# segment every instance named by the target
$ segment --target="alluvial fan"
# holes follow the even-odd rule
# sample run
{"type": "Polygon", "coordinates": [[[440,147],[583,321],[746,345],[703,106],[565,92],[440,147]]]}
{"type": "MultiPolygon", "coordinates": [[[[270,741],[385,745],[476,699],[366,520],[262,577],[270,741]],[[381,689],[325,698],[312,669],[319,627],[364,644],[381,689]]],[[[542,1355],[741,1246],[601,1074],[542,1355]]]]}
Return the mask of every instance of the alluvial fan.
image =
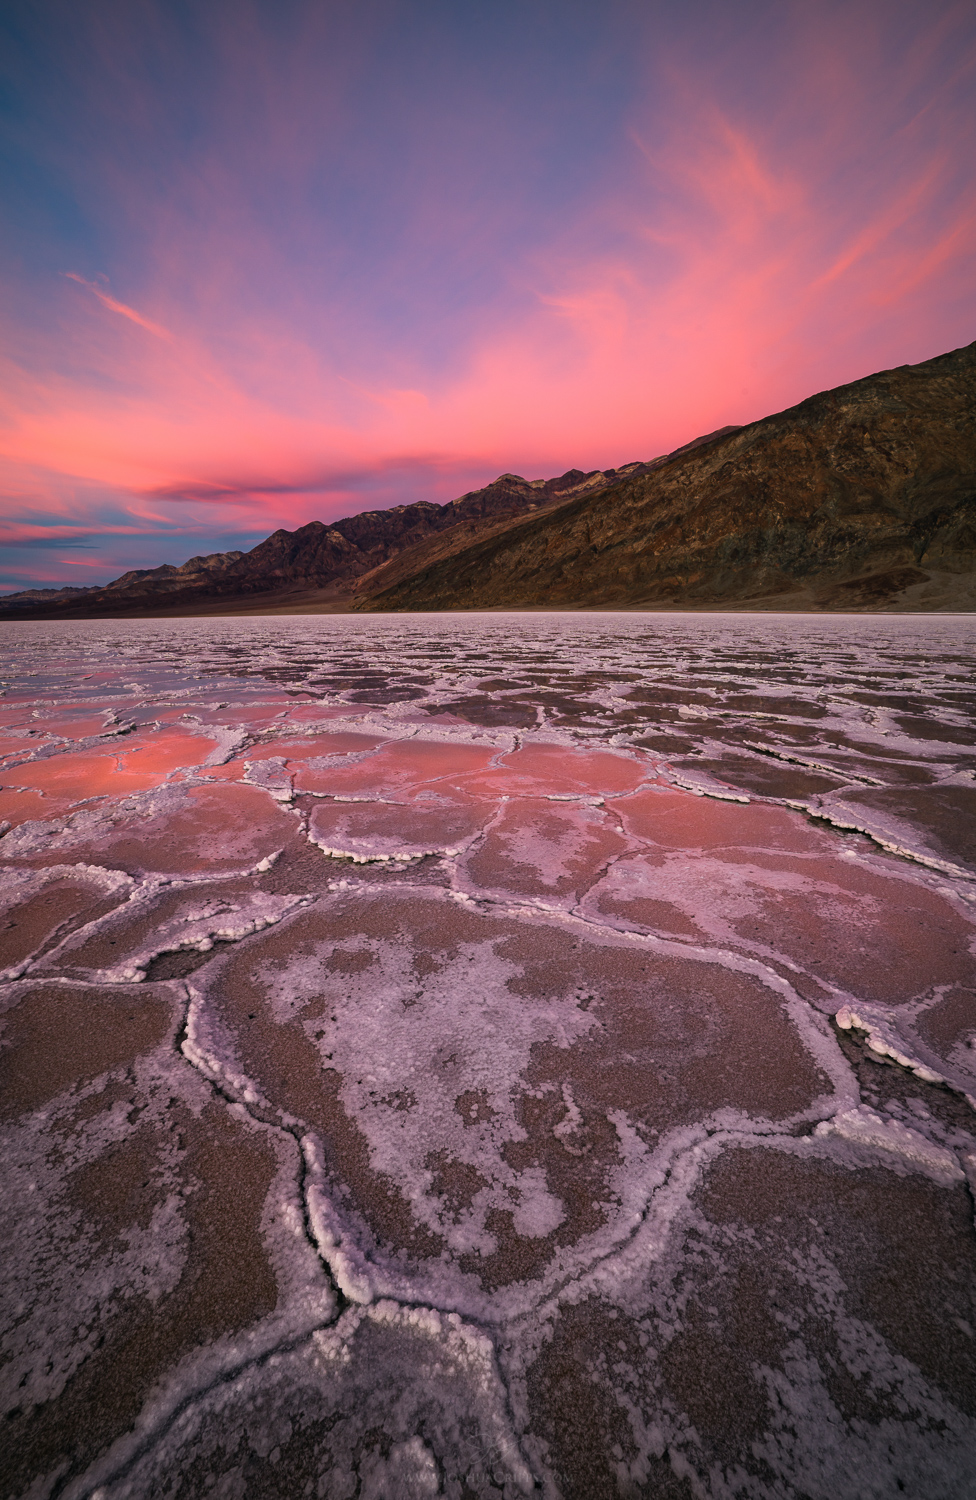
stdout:
{"type": "Polygon", "coordinates": [[[85,623],[5,626],[7,677],[0,703],[0,1128],[2,1132],[2,1495],[33,1500],[469,1496],[942,1497],[970,1496],[976,1464],[976,786],[971,618],[532,615],[207,621],[85,623]]]}

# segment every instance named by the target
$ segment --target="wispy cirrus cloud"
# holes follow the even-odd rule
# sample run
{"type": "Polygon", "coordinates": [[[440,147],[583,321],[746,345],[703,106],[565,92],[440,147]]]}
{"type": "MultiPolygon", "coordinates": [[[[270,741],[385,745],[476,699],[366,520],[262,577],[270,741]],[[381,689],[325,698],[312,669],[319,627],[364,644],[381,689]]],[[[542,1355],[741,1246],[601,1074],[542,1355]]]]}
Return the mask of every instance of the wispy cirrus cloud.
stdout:
{"type": "Polygon", "coordinates": [[[87,288],[109,310],[129,320],[155,336],[168,341],[174,336],[168,330],[150,320],[132,308],[112,297],[104,288],[93,282],[88,281],[76,272],[69,271],[64,273],[65,277],[87,288]]]}
{"type": "Polygon", "coordinates": [[[90,523],[86,526],[42,525],[13,521],[0,521],[0,545],[7,547],[58,547],[93,547],[104,546],[105,538],[119,536],[143,537],[155,534],[150,529],[131,526],[94,525],[90,523]]]}

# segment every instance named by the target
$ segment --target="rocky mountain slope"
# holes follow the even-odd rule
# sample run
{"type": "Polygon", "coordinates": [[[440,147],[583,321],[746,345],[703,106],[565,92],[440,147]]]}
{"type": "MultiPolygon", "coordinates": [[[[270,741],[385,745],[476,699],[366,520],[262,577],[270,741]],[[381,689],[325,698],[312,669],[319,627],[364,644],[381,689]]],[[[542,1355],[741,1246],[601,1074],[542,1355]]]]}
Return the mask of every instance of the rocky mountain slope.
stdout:
{"type": "Polygon", "coordinates": [[[380,573],[362,581],[371,588],[358,607],[379,610],[429,610],[509,607],[691,607],[850,609],[976,609],[976,343],[921,364],[899,367],[817,395],[784,412],[699,442],[592,495],[577,497],[434,558],[405,577],[380,573]]]}
{"type": "Polygon", "coordinates": [[[671,608],[976,610],[976,343],[934,359],[869,376],[742,428],[724,428],[649,462],[531,482],[511,473],[444,506],[425,502],[275,532],[252,550],[194,557],[182,565],[130,571],[104,588],[26,591],[0,600],[0,615],[73,617],[178,613],[505,608],[671,608]]]}
{"type": "Polygon", "coordinates": [[[78,616],[171,611],[255,603],[286,607],[291,599],[314,595],[319,603],[343,602],[359,578],[427,540],[461,526],[468,541],[495,527],[499,521],[534,513],[573,498],[597,492],[643,467],[635,462],[619,470],[583,472],[575,469],[555,479],[530,481],[505,473],[492,483],[444,505],[427,502],[367,512],[331,523],[312,522],[294,531],[277,530],[248,553],[230,552],[192,558],[180,567],[165,564],[154,569],[130,571],[102,588],[26,591],[0,599],[0,614],[78,616]]]}

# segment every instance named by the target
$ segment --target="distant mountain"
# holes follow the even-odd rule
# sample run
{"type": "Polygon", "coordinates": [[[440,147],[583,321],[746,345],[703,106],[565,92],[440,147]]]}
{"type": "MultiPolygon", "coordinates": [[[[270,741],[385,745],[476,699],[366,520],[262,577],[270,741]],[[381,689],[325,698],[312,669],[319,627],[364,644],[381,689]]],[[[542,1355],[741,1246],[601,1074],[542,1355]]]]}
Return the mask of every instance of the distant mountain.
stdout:
{"type": "Polygon", "coordinates": [[[98,591],[93,588],[85,586],[64,586],[60,588],[35,588],[0,596],[0,609],[9,606],[13,609],[32,609],[38,605],[64,602],[98,591]]]}
{"type": "Polygon", "coordinates": [[[314,521],[292,532],[279,529],[248,553],[228,552],[193,558],[183,565],[130,571],[104,587],[79,590],[33,590],[0,598],[0,614],[37,614],[76,617],[218,609],[230,610],[235,606],[287,607],[310,596],[314,604],[344,605],[358,580],[407,550],[462,525],[468,541],[492,529],[499,521],[535,513],[570,499],[602,490],[646,466],[634,463],[617,470],[584,472],[574,469],[555,479],[529,481],[510,473],[443,506],[429,501],[364,513],[329,524],[314,521]]]}
{"type": "Polygon", "coordinates": [[[720,431],[590,494],[577,495],[535,517],[522,517],[462,545],[405,554],[398,563],[361,580],[358,608],[370,610],[427,610],[548,607],[595,608],[976,609],[976,343],[918,365],[898,367],[812,397],[793,408],[741,428],[720,431]]]}
{"type": "Polygon", "coordinates": [[[110,607],[123,598],[163,595],[167,593],[177,593],[188,586],[195,587],[217,577],[230,565],[246,555],[238,551],[193,557],[180,567],[165,564],[155,568],[131,570],[103,587],[65,587],[61,589],[36,589],[0,596],[0,610],[17,611],[36,610],[49,605],[61,612],[62,607],[71,609],[97,607],[96,602],[108,598],[110,607]]]}
{"type": "Polygon", "coordinates": [[[824,393],[746,427],[724,427],[651,461],[533,481],[510,473],[445,505],[423,502],[275,532],[249,552],[213,553],[182,564],[128,572],[104,588],[26,591],[0,599],[0,615],[63,617],[361,609],[405,611],[500,608],[698,608],[833,610],[976,610],[976,343],[920,364],[886,371],[824,393]]]}

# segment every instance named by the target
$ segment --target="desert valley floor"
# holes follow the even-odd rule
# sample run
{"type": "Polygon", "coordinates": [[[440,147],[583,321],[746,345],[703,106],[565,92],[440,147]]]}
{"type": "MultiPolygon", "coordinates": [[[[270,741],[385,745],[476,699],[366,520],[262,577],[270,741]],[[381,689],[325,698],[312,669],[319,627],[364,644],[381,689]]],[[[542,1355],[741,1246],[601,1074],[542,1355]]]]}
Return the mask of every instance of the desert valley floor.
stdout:
{"type": "Polygon", "coordinates": [[[498,614],[8,624],[0,715],[0,1008],[2,1496],[27,1500],[261,1500],[505,1496],[961,1500],[976,1493],[976,773],[975,618],[498,614]]]}

